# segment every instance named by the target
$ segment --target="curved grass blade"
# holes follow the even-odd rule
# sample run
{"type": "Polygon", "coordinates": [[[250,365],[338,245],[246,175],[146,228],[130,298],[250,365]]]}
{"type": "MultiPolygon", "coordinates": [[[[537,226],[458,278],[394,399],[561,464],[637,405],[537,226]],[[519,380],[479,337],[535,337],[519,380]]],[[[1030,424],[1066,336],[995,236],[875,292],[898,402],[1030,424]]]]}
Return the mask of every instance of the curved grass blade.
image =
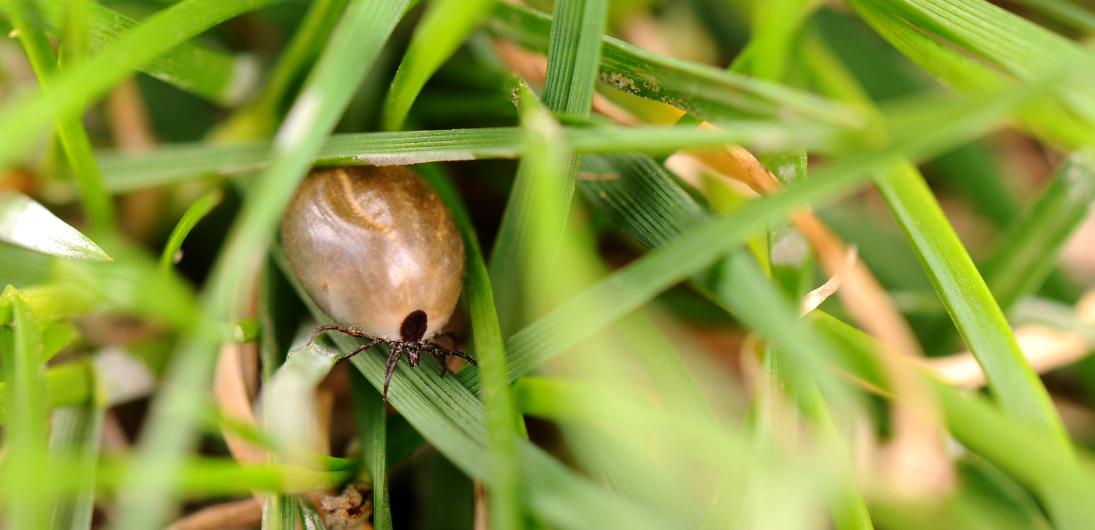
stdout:
{"type": "Polygon", "coordinates": [[[0,166],[6,167],[23,154],[55,116],[67,117],[86,108],[113,86],[142,65],[215,25],[245,12],[260,8],[278,0],[253,0],[237,2],[225,2],[221,0],[185,0],[162,10],[131,30],[122,38],[54,78],[49,91],[25,93],[10,99],[0,110],[0,166]]]}
{"type": "Polygon", "coordinates": [[[21,193],[13,192],[2,192],[0,196],[0,240],[43,253],[70,259],[77,259],[97,261],[108,261],[112,259],[101,248],[74,228],[55,216],[39,203],[21,193]]]}
{"type": "Polygon", "coordinates": [[[205,295],[203,310],[192,335],[181,347],[167,379],[169,383],[155,401],[137,462],[121,495],[117,529],[134,530],[157,526],[172,501],[165,478],[180,464],[184,453],[195,441],[194,429],[199,414],[191,395],[200,392],[215,358],[217,329],[229,316],[256,256],[261,255],[280,214],[369,68],[374,62],[404,11],[408,0],[356,0],[351,2],[278,134],[274,161],[247,197],[239,218],[215,267],[205,295]]]}
{"type": "Polygon", "coordinates": [[[406,52],[392,81],[384,107],[383,128],[387,130],[400,130],[413,103],[429,78],[483,20],[494,6],[495,0],[432,0],[416,29],[406,52]]]}
{"type": "Polygon", "coordinates": [[[197,223],[218,205],[222,199],[223,195],[220,189],[215,189],[200,197],[187,208],[182,217],[169,236],[160,257],[160,268],[169,269],[175,261],[177,255],[181,248],[183,242],[197,223]]]}

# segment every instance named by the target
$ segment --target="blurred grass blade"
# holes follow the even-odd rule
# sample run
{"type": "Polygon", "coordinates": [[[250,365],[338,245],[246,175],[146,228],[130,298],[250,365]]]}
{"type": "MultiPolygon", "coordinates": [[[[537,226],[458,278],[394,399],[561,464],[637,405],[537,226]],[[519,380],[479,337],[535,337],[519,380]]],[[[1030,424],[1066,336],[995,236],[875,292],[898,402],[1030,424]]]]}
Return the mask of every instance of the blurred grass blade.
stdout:
{"type": "Polygon", "coordinates": [[[43,357],[40,324],[17,290],[8,286],[1,295],[12,308],[11,326],[0,326],[0,359],[3,371],[9,419],[5,429],[5,468],[9,475],[4,481],[7,490],[4,514],[8,528],[46,528],[49,515],[47,500],[52,483],[50,475],[43,472],[47,459],[49,413],[46,402],[45,366],[43,357]]]}
{"type": "MultiPolygon", "coordinates": [[[[999,66],[1020,79],[1028,81],[1045,74],[1063,62],[1071,61],[1090,52],[1065,38],[988,2],[981,0],[901,0],[885,2],[885,9],[896,11],[909,22],[922,27],[970,52],[999,66]]],[[[1095,126],[1095,97],[1089,89],[1092,82],[1091,69],[1076,71],[1086,77],[1068,78],[1058,86],[1058,93],[1067,106],[1082,117],[1089,126],[1095,126]]]]}
{"type": "Polygon", "coordinates": [[[408,0],[356,0],[351,2],[278,133],[275,157],[270,167],[251,189],[206,288],[203,310],[192,335],[180,346],[165,387],[154,403],[138,458],[120,498],[118,529],[137,530],[157,526],[173,502],[165,478],[171,475],[195,440],[194,432],[198,411],[192,398],[206,383],[216,353],[215,331],[231,314],[257,256],[262,254],[282,211],[361,81],[379,54],[405,9],[408,0]]]}
{"type": "Polygon", "coordinates": [[[53,456],[73,458],[73,463],[68,472],[80,486],[70,495],[58,494],[52,507],[50,527],[56,529],[81,530],[91,528],[94,510],[96,465],[99,451],[102,426],[105,409],[93,400],[88,400],[81,404],[55,411],[53,417],[50,436],[50,451],[53,456]]]}
{"type": "Polygon", "coordinates": [[[169,269],[175,262],[176,257],[181,248],[183,242],[197,223],[212,211],[222,200],[223,194],[219,189],[214,189],[198,198],[187,209],[169,236],[160,257],[160,268],[169,269]]]}
{"type": "Polygon", "coordinates": [[[55,117],[65,118],[88,107],[113,86],[142,65],[215,25],[242,13],[260,8],[278,0],[253,0],[246,2],[225,2],[221,0],[185,0],[162,10],[128,32],[120,39],[55,77],[48,92],[24,93],[8,100],[0,109],[0,167],[8,167],[19,157],[24,155],[27,149],[55,117]]]}
{"type": "MultiPolygon", "coordinates": [[[[81,201],[93,233],[101,233],[111,230],[114,224],[114,210],[112,201],[104,186],[101,173],[95,159],[87,132],[82,125],[82,111],[68,116],[56,115],[56,130],[80,192],[81,201]]],[[[27,22],[32,15],[19,0],[7,2],[11,20],[36,76],[43,91],[50,90],[58,71],[57,62],[48,39],[43,33],[32,27],[27,22]]]]}
{"type": "Polygon", "coordinates": [[[491,254],[490,268],[491,282],[498,287],[494,295],[499,311],[502,332],[508,336],[538,316],[537,312],[545,309],[544,302],[522,279],[540,277],[556,265],[559,246],[566,228],[565,221],[570,205],[577,168],[575,159],[561,146],[559,125],[523,81],[514,88],[520,107],[525,155],[518,168],[507,202],[491,254]]]}
{"type": "MultiPolygon", "coordinates": [[[[863,123],[863,116],[855,109],[772,83],[751,79],[708,66],[682,61],[647,51],[610,37],[604,37],[601,51],[600,78],[613,87],[638,96],[667,103],[712,121],[739,119],[744,116],[759,118],[780,117],[791,121],[842,126],[854,126],[863,123]]],[[[489,26],[492,32],[537,52],[547,53],[551,19],[535,10],[507,3],[499,3],[494,12],[489,26]]]]}
{"type": "MultiPolygon", "coordinates": [[[[237,104],[250,93],[256,81],[258,65],[253,58],[243,55],[234,57],[224,52],[213,49],[194,42],[183,42],[177,46],[139,66],[139,70],[176,87],[223,105],[237,104]]],[[[124,38],[139,22],[95,2],[87,1],[85,17],[87,44],[92,52],[97,52],[124,38]]],[[[42,24],[42,29],[60,37],[66,18],[72,16],[68,0],[37,0],[35,4],[42,16],[28,21],[42,24]]],[[[10,13],[6,6],[4,15],[10,13]]]]}
{"type": "Polygon", "coordinates": [[[1095,32],[1095,14],[1090,9],[1070,0],[1018,0],[1019,3],[1041,12],[1055,21],[1089,33],[1095,32]]]}
{"type": "MultiPolygon", "coordinates": [[[[992,68],[932,38],[886,7],[880,7],[872,0],[854,0],[850,3],[871,26],[891,44],[919,66],[946,83],[965,93],[974,93],[1007,85],[1010,81],[992,68]]],[[[1020,113],[1021,123],[1039,137],[1066,148],[1077,148],[1087,145],[1095,145],[1095,126],[1074,115],[1054,100],[1042,100],[1029,103],[1020,113]]],[[[1076,70],[1091,70],[1090,65],[1076,70]]],[[[1054,60],[1050,64],[1057,65],[1060,61],[1054,60]]]]}
{"type": "Polygon", "coordinates": [[[109,261],[111,258],[91,240],[69,225],[55,216],[39,203],[21,193],[13,192],[0,192],[0,240],[43,253],[66,258],[99,261],[109,261]]]}
{"type": "Polygon", "coordinates": [[[317,0],[310,3],[307,12],[272,70],[262,82],[261,91],[257,97],[220,124],[208,137],[218,140],[239,140],[268,137],[274,131],[281,116],[295,82],[306,73],[306,69],[321,51],[329,36],[345,9],[348,0],[317,0]]]}
{"type": "Polygon", "coordinates": [[[317,467],[313,461],[317,455],[326,455],[330,449],[320,446],[321,428],[317,418],[316,388],[341,357],[328,350],[320,349],[313,344],[307,344],[292,351],[267,383],[263,393],[264,426],[277,448],[280,461],[307,467],[317,467]]]}
{"type": "Polygon", "coordinates": [[[555,2],[547,50],[548,63],[544,87],[543,100],[546,107],[567,117],[585,118],[589,116],[594,92],[607,13],[607,0],[559,0],[555,2]]]}
{"type": "MultiPolygon", "coordinates": [[[[1095,493],[1095,483],[1090,472],[1079,464],[1077,456],[1070,447],[1062,447],[1058,438],[1043,428],[1012,416],[975,394],[969,394],[938,381],[932,381],[948,428],[958,441],[971,450],[987,458],[1027,487],[1039,493],[1059,527],[1078,530],[1087,527],[1095,512],[1089,500],[1095,493]]],[[[851,373],[885,392],[889,391],[888,383],[878,375],[877,358],[881,353],[875,341],[858,330],[830,316],[815,312],[810,317],[827,335],[842,346],[843,357],[839,364],[851,373]]],[[[1081,455],[1079,461],[1084,461],[1091,456],[1081,455]]]]}
{"type": "Polygon", "coordinates": [[[1095,198],[1095,156],[1090,152],[1080,151],[1074,153],[1055,170],[1053,178],[1025,215],[1017,218],[1000,238],[1000,245],[982,267],[986,282],[1002,308],[1006,310],[1021,298],[1036,291],[1051,273],[1062,248],[1077,227],[1088,217],[1091,205],[1095,198]]]}
{"type": "MultiPolygon", "coordinates": [[[[521,129],[514,127],[341,134],[331,135],[311,161],[318,165],[403,165],[442,161],[463,161],[477,159],[517,158],[525,153],[521,129]]],[[[773,147],[806,145],[827,151],[848,141],[829,127],[814,127],[761,120],[757,122],[736,122],[725,130],[705,130],[692,127],[567,127],[562,130],[566,144],[578,153],[644,152],[654,154],[671,153],[686,147],[714,147],[761,137],[773,147]]],[[[105,152],[99,156],[108,189],[115,192],[131,191],[205,177],[212,173],[226,175],[242,174],[268,168],[274,155],[270,142],[249,142],[227,145],[211,145],[203,143],[170,145],[142,153],[105,152]]]]}
{"type": "Polygon", "coordinates": [[[383,109],[383,128],[387,130],[400,130],[414,101],[430,77],[482,21],[494,6],[495,0],[432,0],[418,25],[391,84],[383,109]]]}
{"type": "MultiPolygon", "coordinates": [[[[352,406],[359,439],[362,446],[363,458],[372,479],[373,509],[373,525],[376,530],[391,530],[392,526],[387,471],[387,431],[386,404],[379,392],[373,388],[361,377],[351,377],[352,406]]],[[[362,352],[367,356],[371,352],[362,352]]]]}

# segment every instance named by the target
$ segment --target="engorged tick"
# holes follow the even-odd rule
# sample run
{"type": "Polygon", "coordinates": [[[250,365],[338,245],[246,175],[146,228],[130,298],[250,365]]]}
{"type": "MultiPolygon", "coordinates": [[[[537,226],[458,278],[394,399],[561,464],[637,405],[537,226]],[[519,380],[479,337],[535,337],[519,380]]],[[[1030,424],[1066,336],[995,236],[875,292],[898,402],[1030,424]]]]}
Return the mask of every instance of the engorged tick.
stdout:
{"type": "Polygon", "coordinates": [[[398,360],[406,353],[410,366],[417,367],[422,352],[432,354],[441,364],[441,376],[447,372],[446,359],[454,355],[475,364],[475,360],[464,353],[431,342],[451,316],[460,294],[464,267],[464,245],[451,216],[435,192],[417,174],[405,167],[339,167],[313,170],[302,183],[286,210],[281,229],[282,240],[289,265],[312,300],[337,322],[320,326],[312,333],[311,341],[323,332],[336,331],[368,341],[346,355],[345,359],[383,343],[389,346],[383,390],[384,398],[398,360]]]}

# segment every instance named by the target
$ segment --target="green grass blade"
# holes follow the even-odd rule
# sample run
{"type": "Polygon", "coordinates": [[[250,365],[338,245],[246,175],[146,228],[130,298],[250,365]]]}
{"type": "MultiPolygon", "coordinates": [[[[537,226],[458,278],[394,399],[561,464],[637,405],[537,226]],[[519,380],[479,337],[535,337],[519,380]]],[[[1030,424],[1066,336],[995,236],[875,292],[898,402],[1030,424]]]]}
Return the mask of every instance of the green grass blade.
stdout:
{"type": "Polygon", "coordinates": [[[1095,32],[1095,14],[1090,9],[1069,0],[1019,0],[1018,4],[1023,4],[1041,12],[1055,21],[1089,33],[1095,32]]]}
{"type": "Polygon", "coordinates": [[[1056,169],[1052,180],[1030,208],[1029,213],[1016,219],[1008,230],[1000,238],[1001,243],[983,266],[985,280],[1001,307],[1006,310],[1021,298],[1037,290],[1053,270],[1062,247],[1074,231],[1088,216],[1091,204],[1095,199],[1095,159],[1089,152],[1075,152],[1056,169]]]}
{"type": "Polygon", "coordinates": [[[387,473],[387,451],[386,404],[380,393],[360,377],[351,377],[351,388],[353,403],[353,411],[365,463],[372,479],[373,505],[373,526],[378,530],[391,530],[392,526],[387,473]]]}
{"type": "Polygon", "coordinates": [[[25,93],[10,99],[0,110],[0,166],[7,167],[23,154],[55,116],[67,117],[88,107],[113,86],[147,62],[219,23],[245,12],[258,9],[276,0],[253,0],[242,2],[225,2],[221,0],[186,0],[162,10],[128,32],[120,39],[86,60],[74,65],[54,78],[48,92],[25,93]]]}
{"type": "MultiPolygon", "coordinates": [[[[521,129],[510,127],[493,128],[340,134],[331,136],[311,161],[318,165],[404,165],[443,161],[458,161],[521,157],[525,152],[521,129]]],[[[689,127],[566,127],[562,129],[565,143],[578,153],[642,152],[652,154],[668,154],[687,147],[699,148],[712,147],[763,137],[775,148],[793,145],[807,145],[826,152],[846,141],[831,128],[802,126],[769,122],[736,122],[726,130],[707,130],[689,127]]],[[[139,154],[106,152],[99,155],[108,188],[116,193],[192,180],[213,174],[232,175],[252,172],[268,168],[273,155],[270,142],[248,142],[229,145],[187,144],[170,145],[139,154]]]]}
{"type": "MultiPolygon", "coordinates": [[[[889,10],[876,4],[871,0],[856,0],[850,3],[870,25],[891,44],[919,66],[946,83],[963,92],[972,93],[1005,85],[1010,81],[993,69],[932,38],[889,10]]],[[[1045,100],[1030,103],[1020,114],[1021,123],[1038,136],[1058,145],[1073,148],[1095,144],[1095,126],[1072,114],[1055,101],[1045,100]]]]}
{"type": "Polygon", "coordinates": [[[882,171],[877,183],[890,209],[912,243],[947,310],[958,329],[983,368],[994,396],[1005,410],[1050,429],[1063,441],[1068,438],[1047,392],[1025,358],[1000,307],[918,171],[909,163],[900,163],[882,171]]]}
{"type": "Polygon", "coordinates": [[[55,216],[40,204],[28,197],[16,192],[1,192],[0,197],[0,240],[42,253],[65,258],[108,262],[111,258],[93,242],[74,228],[55,216]]]}
{"type": "Polygon", "coordinates": [[[18,291],[10,287],[4,290],[3,296],[12,307],[11,326],[4,326],[0,331],[0,350],[10,419],[5,429],[6,456],[5,467],[10,476],[5,480],[7,505],[4,510],[8,528],[45,528],[48,522],[49,513],[46,499],[51,485],[50,475],[42,472],[47,461],[48,429],[49,416],[45,391],[45,367],[42,349],[42,340],[39,321],[29,308],[18,291]]]}
{"type": "MultiPolygon", "coordinates": [[[[77,406],[59,410],[54,413],[50,436],[50,453],[55,456],[75,458],[74,463],[68,471],[80,485],[72,495],[59,495],[54,501],[51,517],[50,528],[76,530],[83,530],[91,528],[94,509],[96,463],[100,447],[102,425],[105,409],[92,400],[86,400],[77,406]]],[[[47,371],[47,386],[49,374],[47,371]]]]}
{"type": "Polygon", "coordinates": [[[383,111],[383,128],[387,130],[397,130],[401,128],[414,101],[430,77],[483,20],[494,6],[494,0],[432,0],[414,34],[392,82],[383,111]]]}
{"type": "Polygon", "coordinates": [[[566,117],[585,118],[589,116],[596,81],[607,11],[607,2],[603,0],[560,0],[555,2],[547,50],[548,64],[543,96],[544,105],[566,117]]]}
{"type": "MultiPolygon", "coordinates": [[[[233,105],[242,101],[251,91],[256,83],[258,65],[252,57],[231,55],[193,42],[183,42],[177,46],[139,66],[139,70],[181,89],[222,105],[233,105]]],[[[127,33],[141,23],[96,2],[86,2],[85,16],[87,44],[91,52],[97,52],[126,37],[127,33]]],[[[64,31],[65,19],[74,15],[67,0],[36,0],[41,18],[30,22],[40,22],[43,29],[54,34],[60,34],[64,31]]]]}
{"type": "MultiPolygon", "coordinates": [[[[772,83],[739,76],[713,67],[673,59],[647,51],[610,37],[604,37],[599,75],[601,80],[621,90],[645,98],[668,103],[712,121],[739,119],[743,116],[766,118],[777,117],[811,123],[851,126],[863,123],[865,117],[855,109],[772,83]]],[[[495,9],[489,28],[495,33],[534,51],[547,52],[551,19],[545,15],[530,9],[501,2],[495,9]]]]}
{"type": "Polygon", "coordinates": [[[212,211],[222,200],[223,194],[219,189],[214,189],[200,197],[189,206],[169,236],[160,257],[160,268],[169,269],[173,264],[183,242],[197,223],[212,211]]]}
{"type": "MultiPolygon", "coordinates": [[[[1030,80],[1046,73],[1062,62],[1073,60],[1090,52],[1065,38],[988,2],[981,0],[901,0],[897,2],[885,2],[884,8],[899,12],[902,17],[1001,67],[1021,80],[1030,80]]],[[[1091,75],[1081,78],[1065,80],[1059,87],[1059,93],[1069,108],[1083,117],[1088,126],[1095,125],[1095,98],[1090,91],[1091,75]]]]}
{"type": "MultiPolygon", "coordinates": [[[[81,112],[70,116],[56,116],[56,130],[78,186],[83,207],[92,231],[100,233],[110,231],[114,225],[114,206],[104,186],[101,174],[93,153],[88,135],[81,122],[81,112]]],[[[51,90],[53,78],[58,74],[57,62],[47,37],[27,22],[31,15],[18,0],[6,3],[13,25],[43,91],[51,90]]]]}
{"type": "Polygon", "coordinates": [[[168,378],[169,384],[153,404],[152,419],[147,425],[137,464],[121,498],[117,528],[135,530],[156,526],[172,503],[164,479],[181,461],[183,454],[193,443],[197,411],[191,397],[204,385],[215,357],[216,345],[211,336],[220,324],[227,319],[255,257],[261,255],[283,209],[329,133],[404,12],[406,1],[358,0],[350,4],[278,134],[275,159],[248,196],[208,285],[202,313],[193,336],[182,345],[168,378]]]}

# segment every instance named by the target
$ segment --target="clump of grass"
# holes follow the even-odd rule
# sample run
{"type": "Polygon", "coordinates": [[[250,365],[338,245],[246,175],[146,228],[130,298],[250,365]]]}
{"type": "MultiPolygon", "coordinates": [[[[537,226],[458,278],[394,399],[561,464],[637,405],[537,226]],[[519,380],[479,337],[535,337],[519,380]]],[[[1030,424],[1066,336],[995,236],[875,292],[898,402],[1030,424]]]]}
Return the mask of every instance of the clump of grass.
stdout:
{"type": "MultiPolygon", "coordinates": [[[[1095,190],[1095,108],[1090,13],[1066,0],[1024,2],[1012,12],[982,0],[847,0],[846,9],[800,0],[695,2],[326,0],[308,3],[184,0],[175,4],[13,0],[0,3],[0,14],[16,39],[1,44],[7,60],[0,114],[0,362],[1,374],[0,514],[10,528],[319,528],[368,523],[376,528],[644,528],[1086,528],[1095,517],[1095,478],[1086,465],[1094,377],[1089,364],[1092,257],[1076,250],[1095,190]],[[383,401],[384,359],[373,350],[339,363],[360,342],[340,335],[305,345],[311,327],[332,320],[308,298],[284,260],[275,229],[297,183],[315,165],[411,165],[436,189],[461,230],[467,257],[463,297],[451,328],[478,363],[443,379],[433,358],[417,369],[401,364],[383,401]]],[[[369,296],[368,285],[331,286],[369,296]]]]}

